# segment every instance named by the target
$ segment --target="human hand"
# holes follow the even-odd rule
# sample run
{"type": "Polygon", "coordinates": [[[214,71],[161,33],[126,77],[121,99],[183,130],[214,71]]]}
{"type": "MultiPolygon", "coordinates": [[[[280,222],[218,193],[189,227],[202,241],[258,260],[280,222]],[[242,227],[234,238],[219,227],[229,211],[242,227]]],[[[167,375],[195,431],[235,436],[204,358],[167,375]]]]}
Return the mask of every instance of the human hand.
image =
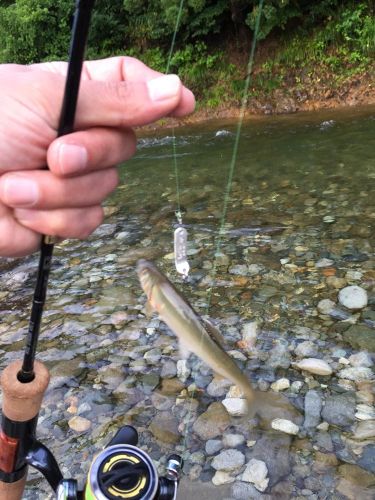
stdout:
{"type": "Polygon", "coordinates": [[[75,122],[75,132],[56,138],[67,65],[61,62],[44,63],[27,66],[0,65],[0,101],[2,106],[0,124],[0,256],[24,257],[40,247],[41,233],[64,238],[85,238],[102,222],[103,214],[101,204],[108,194],[114,190],[118,182],[117,169],[113,166],[129,159],[136,151],[136,138],[132,128],[153,122],[165,116],[181,117],[193,112],[195,102],[193,94],[183,86],[176,75],[164,75],[152,70],[136,59],[128,57],[117,57],[97,61],[85,62],[83,69],[75,122]],[[42,169],[47,165],[49,170],[42,169]]]}

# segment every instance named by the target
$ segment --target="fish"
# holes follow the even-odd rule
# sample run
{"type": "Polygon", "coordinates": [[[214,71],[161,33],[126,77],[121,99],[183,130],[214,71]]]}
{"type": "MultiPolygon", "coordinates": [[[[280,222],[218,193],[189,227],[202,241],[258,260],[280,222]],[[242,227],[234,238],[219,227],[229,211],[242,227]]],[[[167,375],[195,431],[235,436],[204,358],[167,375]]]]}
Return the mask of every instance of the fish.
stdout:
{"type": "Polygon", "coordinates": [[[216,373],[229,380],[239,388],[245,397],[249,408],[254,401],[254,393],[251,383],[232,358],[226,352],[222,346],[225,342],[220,332],[209,322],[200,317],[189,303],[167,278],[154,264],[144,259],[137,261],[136,270],[141,286],[147,297],[150,306],[175,334],[178,338],[182,349],[195,354],[211,368],[216,373]]]}

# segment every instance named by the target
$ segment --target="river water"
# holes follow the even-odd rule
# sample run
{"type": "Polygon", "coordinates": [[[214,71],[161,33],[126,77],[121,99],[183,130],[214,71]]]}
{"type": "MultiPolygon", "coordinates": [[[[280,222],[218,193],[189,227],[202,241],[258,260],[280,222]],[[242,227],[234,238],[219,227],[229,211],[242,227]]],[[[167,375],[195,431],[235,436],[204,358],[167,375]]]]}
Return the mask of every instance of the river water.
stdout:
{"type": "MultiPolygon", "coordinates": [[[[374,250],[375,108],[364,108],[245,120],[236,158],[232,157],[238,123],[214,121],[177,130],[174,141],[170,130],[141,136],[137,156],[121,169],[121,186],[107,203],[105,223],[86,242],[66,241],[56,249],[38,356],[51,370],[51,383],[40,415],[38,436],[55,454],[65,475],[77,477],[82,485],[92,456],[111,439],[118,426],[131,422],[140,432],[140,446],[149,453],[162,473],[168,454],[178,452],[186,459],[179,499],[189,499],[192,495],[215,499],[284,498],[370,499],[374,497],[375,447],[375,414],[373,410],[373,354],[375,342],[374,250]],[[259,391],[271,395],[269,406],[249,421],[229,415],[222,403],[230,389],[194,356],[181,363],[176,338],[158,318],[145,315],[145,300],[134,270],[138,258],[151,259],[165,272],[199,312],[209,315],[221,332],[238,364],[259,391]],[[189,235],[190,280],[185,284],[173,267],[173,235],[178,198],[189,235]],[[360,286],[368,301],[353,311],[338,302],[338,293],[347,286],[360,286]],[[327,376],[300,370],[295,364],[305,358],[324,360],[333,372],[327,376]],[[278,417],[298,424],[297,436],[271,429],[270,422],[278,417]],[[217,248],[217,235],[223,222],[226,232],[217,248]],[[234,167],[232,181],[227,181],[231,163],[234,167]],[[175,162],[180,183],[177,196],[175,162]],[[223,221],[225,193],[229,198],[223,221]]],[[[38,259],[34,256],[21,260],[2,260],[0,297],[1,321],[0,367],[21,356],[38,259]]],[[[48,498],[48,486],[37,473],[30,473],[26,498],[48,498]]]]}

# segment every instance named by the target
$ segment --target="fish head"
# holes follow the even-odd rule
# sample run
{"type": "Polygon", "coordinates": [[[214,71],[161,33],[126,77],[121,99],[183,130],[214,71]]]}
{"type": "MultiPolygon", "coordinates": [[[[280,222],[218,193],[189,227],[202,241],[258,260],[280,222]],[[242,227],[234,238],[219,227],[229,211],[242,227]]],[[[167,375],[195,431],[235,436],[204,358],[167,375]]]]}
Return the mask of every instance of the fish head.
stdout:
{"type": "Polygon", "coordinates": [[[152,294],[152,290],[155,285],[160,285],[164,281],[164,277],[152,263],[144,259],[140,259],[137,263],[136,270],[141,286],[149,300],[152,294]]]}

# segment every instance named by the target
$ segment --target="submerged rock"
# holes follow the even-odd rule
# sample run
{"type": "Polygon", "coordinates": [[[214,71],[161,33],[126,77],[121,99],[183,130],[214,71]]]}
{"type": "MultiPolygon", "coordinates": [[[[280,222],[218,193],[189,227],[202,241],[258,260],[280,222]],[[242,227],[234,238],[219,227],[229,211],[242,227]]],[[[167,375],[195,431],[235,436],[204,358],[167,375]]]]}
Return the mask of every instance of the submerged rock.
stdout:
{"type": "Polygon", "coordinates": [[[202,440],[206,441],[221,435],[230,424],[230,417],[222,404],[218,402],[215,402],[210,405],[206,411],[197,418],[193,425],[193,430],[202,440]]]}
{"type": "Polygon", "coordinates": [[[344,288],[339,292],[338,299],[340,303],[345,307],[349,309],[354,310],[362,309],[367,306],[368,301],[367,292],[362,288],[356,285],[352,285],[344,288]]]}
{"type": "Polygon", "coordinates": [[[306,358],[298,362],[294,363],[293,362],[293,366],[305,371],[318,375],[326,375],[324,376],[332,375],[333,371],[329,364],[323,360],[316,358],[306,358]]]}

